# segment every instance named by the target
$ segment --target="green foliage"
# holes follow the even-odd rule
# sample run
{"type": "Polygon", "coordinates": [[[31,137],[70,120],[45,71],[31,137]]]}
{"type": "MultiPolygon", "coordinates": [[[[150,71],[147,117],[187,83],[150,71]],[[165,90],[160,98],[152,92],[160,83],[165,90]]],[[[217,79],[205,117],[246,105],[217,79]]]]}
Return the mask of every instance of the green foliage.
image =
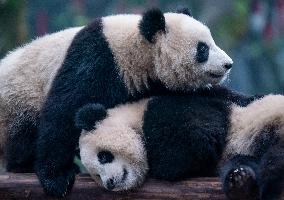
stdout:
{"type": "Polygon", "coordinates": [[[6,52],[25,42],[27,39],[27,30],[25,18],[25,1],[21,0],[5,0],[7,1],[3,1],[0,5],[0,58],[3,57],[6,52]]]}

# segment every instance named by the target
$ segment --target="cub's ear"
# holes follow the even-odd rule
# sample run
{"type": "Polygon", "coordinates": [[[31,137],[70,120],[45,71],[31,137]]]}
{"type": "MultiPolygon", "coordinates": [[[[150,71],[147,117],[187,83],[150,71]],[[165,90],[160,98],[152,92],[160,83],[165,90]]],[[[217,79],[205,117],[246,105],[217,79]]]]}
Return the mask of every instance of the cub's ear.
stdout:
{"type": "Polygon", "coordinates": [[[141,20],[139,24],[139,28],[140,32],[149,42],[154,43],[155,35],[158,32],[165,32],[166,26],[165,22],[165,18],[161,10],[156,8],[154,8],[149,10],[144,13],[141,20]]]}
{"type": "Polygon", "coordinates": [[[182,7],[177,9],[176,13],[179,13],[187,15],[192,17],[191,11],[189,9],[185,7],[182,7]]]}
{"type": "Polygon", "coordinates": [[[90,130],[94,129],[96,123],[101,120],[105,119],[107,117],[107,113],[105,108],[103,105],[99,104],[88,104],[79,109],[75,116],[75,125],[78,129],[82,130],[83,129],[87,131],[92,131],[90,130]]]}

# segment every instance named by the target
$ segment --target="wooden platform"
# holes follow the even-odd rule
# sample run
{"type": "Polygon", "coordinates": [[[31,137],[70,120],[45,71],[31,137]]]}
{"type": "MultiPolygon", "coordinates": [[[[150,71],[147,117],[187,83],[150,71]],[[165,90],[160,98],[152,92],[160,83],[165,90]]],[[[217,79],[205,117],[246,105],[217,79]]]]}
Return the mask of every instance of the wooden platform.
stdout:
{"type": "MultiPolygon", "coordinates": [[[[120,193],[110,192],[100,187],[87,175],[82,174],[77,177],[73,191],[66,199],[75,200],[87,200],[92,199],[96,200],[129,199],[149,200],[156,199],[191,199],[189,200],[198,199],[211,199],[209,200],[218,199],[226,199],[222,192],[218,178],[197,178],[186,181],[172,183],[166,182],[162,182],[155,180],[148,180],[140,189],[125,193],[120,193]]],[[[45,196],[39,183],[35,175],[33,174],[15,174],[8,173],[0,175],[0,200],[21,199],[39,199],[43,200],[48,199],[56,199],[45,196]]]]}

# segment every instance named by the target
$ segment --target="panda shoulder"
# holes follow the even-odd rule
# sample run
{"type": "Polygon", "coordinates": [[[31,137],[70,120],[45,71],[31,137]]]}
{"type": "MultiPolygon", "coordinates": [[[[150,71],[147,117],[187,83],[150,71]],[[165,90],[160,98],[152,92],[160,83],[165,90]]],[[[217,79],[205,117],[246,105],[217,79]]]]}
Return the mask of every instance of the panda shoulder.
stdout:
{"type": "Polygon", "coordinates": [[[39,37],[28,43],[9,52],[0,62],[0,76],[4,76],[11,75],[17,73],[17,69],[21,68],[21,71],[24,70],[29,73],[30,68],[35,68],[39,69],[42,67],[49,68],[48,66],[52,63],[52,65],[50,68],[58,68],[65,57],[67,50],[72,42],[74,37],[83,27],[76,27],[67,29],[54,33],[49,34],[39,37]],[[21,66],[25,66],[24,68],[21,66]]]}

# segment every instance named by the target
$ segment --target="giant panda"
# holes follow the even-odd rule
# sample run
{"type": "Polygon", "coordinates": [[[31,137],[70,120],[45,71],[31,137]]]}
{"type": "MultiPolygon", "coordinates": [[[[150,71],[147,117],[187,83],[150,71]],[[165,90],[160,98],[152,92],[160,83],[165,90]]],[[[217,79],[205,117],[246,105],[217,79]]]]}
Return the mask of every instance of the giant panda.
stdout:
{"type": "Polygon", "coordinates": [[[204,87],[217,84],[224,80],[232,67],[232,59],[216,45],[209,30],[205,25],[191,17],[189,11],[184,8],[181,12],[164,14],[158,9],[150,9],[142,15],[114,15],[96,19],[87,26],[68,29],[39,38],[9,53],[0,63],[0,138],[1,151],[5,148],[8,171],[28,171],[33,169],[34,154],[36,154],[36,171],[40,181],[48,195],[64,196],[68,189],[72,188],[76,167],[73,163],[73,159],[80,132],[74,125],[73,116],[78,108],[87,103],[100,103],[109,108],[122,103],[154,94],[182,91],[186,91],[190,88],[204,87]],[[39,135],[35,136],[36,131],[39,135]]]}
{"type": "Polygon", "coordinates": [[[106,111],[100,104],[89,104],[81,108],[76,115],[75,120],[77,127],[83,130],[80,139],[80,153],[82,162],[92,177],[106,188],[114,191],[130,189],[141,184],[147,175],[155,178],[173,181],[195,176],[214,176],[219,168],[224,191],[229,199],[273,199],[279,197],[284,188],[284,96],[280,95],[252,96],[244,96],[221,87],[215,87],[208,89],[199,89],[185,95],[151,97],[137,102],[125,104],[106,111]]]}

